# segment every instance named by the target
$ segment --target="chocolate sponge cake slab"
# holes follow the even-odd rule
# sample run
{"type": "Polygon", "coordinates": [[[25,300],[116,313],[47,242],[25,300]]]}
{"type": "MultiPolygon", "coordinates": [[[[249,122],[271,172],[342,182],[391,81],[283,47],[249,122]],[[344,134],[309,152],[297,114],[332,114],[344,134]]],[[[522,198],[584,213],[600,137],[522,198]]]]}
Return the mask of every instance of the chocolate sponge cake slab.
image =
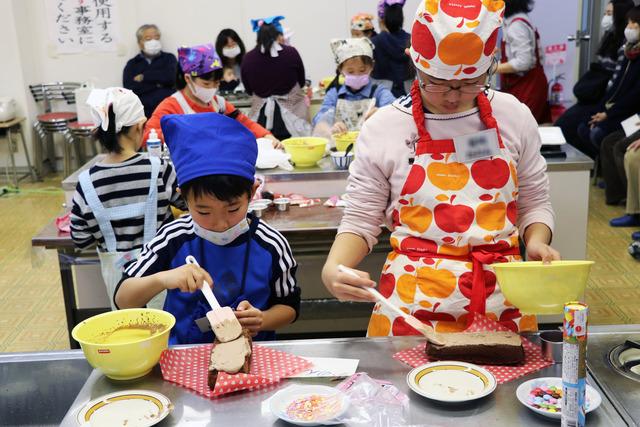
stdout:
{"type": "Polygon", "coordinates": [[[453,333],[441,335],[445,341],[444,345],[435,345],[427,342],[426,353],[430,359],[459,361],[485,365],[515,365],[522,364],[525,359],[524,350],[520,336],[511,332],[476,332],[472,333],[453,333]]]}
{"type": "MultiPolygon", "coordinates": [[[[208,379],[208,385],[210,389],[214,389],[219,371],[216,367],[216,362],[214,359],[216,351],[216,347],[221,345],[223,346],[231,344],[229,343],[222,343],[216,339],[209,356],[208,379]]],[[[243,373],[248,374],[250,370],[252,351],[249,351],[244,357],[244,362],[238,371],[230,372],[226,372],[230,374],[243,373]]],[[[246,342],[246,346],[250,349],[252,348],[252,340],[250,332],[248,329],[243,329],[241,335],[233,342],[240,340],[246,342]]]]}

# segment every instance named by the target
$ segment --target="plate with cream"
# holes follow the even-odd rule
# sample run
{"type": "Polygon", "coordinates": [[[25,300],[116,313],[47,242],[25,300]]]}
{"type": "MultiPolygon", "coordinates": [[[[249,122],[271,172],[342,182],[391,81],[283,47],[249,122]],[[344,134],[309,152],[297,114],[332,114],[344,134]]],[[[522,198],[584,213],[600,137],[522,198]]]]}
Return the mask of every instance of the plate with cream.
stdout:
{"type": "Polygon", "coordinates": [[[488,371],[479,366],[470,363],[451,361],[443,361],[425,364],[414,369],[407,374],[407,384],[416,393],[427,398],[437,401],[451,403],[462,403],[482,398],[492,393],[497,388],[497,382],[494,376],[488,371]]]}

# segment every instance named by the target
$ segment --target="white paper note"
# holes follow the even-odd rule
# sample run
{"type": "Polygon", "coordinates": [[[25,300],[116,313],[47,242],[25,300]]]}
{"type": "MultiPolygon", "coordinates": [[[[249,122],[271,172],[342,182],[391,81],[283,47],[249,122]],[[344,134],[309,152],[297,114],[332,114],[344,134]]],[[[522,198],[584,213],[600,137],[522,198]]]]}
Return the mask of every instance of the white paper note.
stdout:
{"type": "Polygon", "coordinates": [[[640,116],[636,114],[632,116],[621,122],[621,125],[627,137],[640,130],[640,116]]]}
{"type": "Polygon", "coordinates": [[[313,367],[306,371],[290,377],[291,378],[311,378],[334,377],[347,377],[352,375],[356,372],[359,361],[358,359],[328,358],[316,357],[303,357],[307,360],[313,363],[313,367]]]}
{"type": "Polygon", "coordinates": [[[548,126],[543,126],[538,128],[539,134],[543,145],[562,145],[566,143],[566,140],[564,136],[560,127],[548,126]]]}

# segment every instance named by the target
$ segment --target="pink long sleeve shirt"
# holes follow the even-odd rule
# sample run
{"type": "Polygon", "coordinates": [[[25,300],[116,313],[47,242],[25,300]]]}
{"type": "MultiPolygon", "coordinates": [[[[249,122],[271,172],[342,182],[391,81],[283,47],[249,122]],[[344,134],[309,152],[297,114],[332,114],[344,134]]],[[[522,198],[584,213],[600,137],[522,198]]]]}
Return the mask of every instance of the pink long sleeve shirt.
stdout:
{"type": "MultiPolygon", "coordinates": [[[[411,98],[407,96],[397,100],[394,104],[381,108],[363,125],[355,147],[356,156],[351,166],[347,187],[348,201],[338,233],[351,233],[364,237],[370,250],[377,242],[377,237],[381,231],[381,224],[392,230],[392,212],[397,203],[406,178],[411,166],[409,160],[415,156],[414,145],[418,138],[417,131],[411,111],[411,98]]],[[[521,233],[532,223],[544,223],[553,231],[554,227],[554,215],[549,196],[549,181],[546,172],[546,161],[540,154],[541,142],[536,121],[528,108],[511,95],[491,90],[488,96],[503,140],[517,166],[517,175],[519,183],[518,210],[518,227],[521,233]]],[[[433,139],[450,139],[456,136],[477,132],[485,129],[476,108],[462,113],[442,115],[426,114],[427,128],[433,139]]]]}

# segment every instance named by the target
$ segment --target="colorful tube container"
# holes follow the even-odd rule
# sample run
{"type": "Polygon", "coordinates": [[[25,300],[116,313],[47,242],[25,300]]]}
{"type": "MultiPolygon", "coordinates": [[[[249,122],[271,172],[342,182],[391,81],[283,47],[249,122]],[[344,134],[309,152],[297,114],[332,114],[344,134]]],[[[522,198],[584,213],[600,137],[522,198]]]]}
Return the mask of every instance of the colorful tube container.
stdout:
{"type": "Polygon", "coordinates": [[[563,406],[561,414],[561,427],[584,427],[586,416],[585,408],[586,402],[586,358],[588,315],[588,306],[580,302],[567,302],[564,307],[563,334],[563,364],[562,369],[563,391],[563,406]]]}

